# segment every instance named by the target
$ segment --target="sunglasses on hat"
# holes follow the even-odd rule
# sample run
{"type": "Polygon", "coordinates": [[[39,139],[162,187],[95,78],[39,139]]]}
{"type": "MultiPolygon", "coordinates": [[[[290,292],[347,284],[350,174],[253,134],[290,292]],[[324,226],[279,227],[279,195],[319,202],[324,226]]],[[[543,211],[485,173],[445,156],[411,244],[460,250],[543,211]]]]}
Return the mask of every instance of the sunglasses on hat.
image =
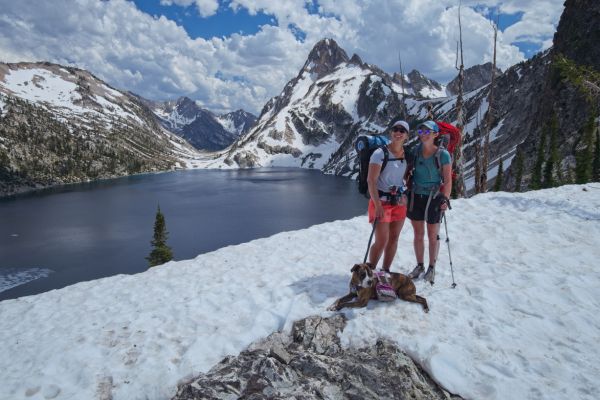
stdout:
{"type": "Polygon", "coordinates": [[[392,132],[394,132],[407,133],[406,129],[402,127],[393,127],[392,130],[392,132]]]}

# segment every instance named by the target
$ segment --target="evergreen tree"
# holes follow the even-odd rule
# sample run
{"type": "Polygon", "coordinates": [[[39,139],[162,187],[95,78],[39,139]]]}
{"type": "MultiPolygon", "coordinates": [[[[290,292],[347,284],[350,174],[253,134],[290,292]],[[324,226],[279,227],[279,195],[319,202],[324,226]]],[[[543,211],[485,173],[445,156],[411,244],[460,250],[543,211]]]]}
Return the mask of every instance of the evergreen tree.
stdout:
{"type": "Polygon", "coordinates": [[[500,158],[498,168],[498,170],[494,186],[494,191],[499,192],[497,191],[501,191],[503,182],[503,160],[501,156],[500,158]]]}
{"type": "Polygon", "coordinates": [[[583,133],[581,138],[582,144],[581,148],[576,155],[576,167],[575,171],[576,177],[576,183],[581,184],[589,182],[592,178],[593,168],[593,160],[594,156],[593,152],[594,148],[594,134],[595,128],[594,123],[595,117],[591,115],[583,129],[583,133]]]}
{"type": "MultiPolygon", "coordinates": [[[[559,186],[560,183],[555,176],[555,170],[560,171],[557,141],[558,129],[558,122],[555,114],[552,114],[548,128],[550,132],[550,155],[544,167],[544,173],[543,188],[549,188],[559,186]]],[[[556,175],[558,178],[559,174],[557,171],[556,175]]]]}
{"type": "Polygon", "coordinates": [[[522,152],[520,148],[518,148],[517,151],[515,163],[515,192],[520,192],[521,190],[522,179],[523,173],[523,156],[522,152]]]}
{"type": "Polygon", "coordinates": [[[532,189],[540,189],[542,181],[542,169],[544,162],[545,151],[546,141],[546,130],[544,126],[541,135],[540,144],[538,148],[537,156],[532,175],[531,186],[532,189]]]}
{"type": "Polygon", "coordinates": [[[593,181],[598,182],[600,182],[600,131],[597,131],[595,143],[594,157],[593,164],[593,181]]]}
{"type": "Polygon", "coordinates": [[[149,267],[163,264],[173,259],[172,249],[166,244],[168,233],[166,229],[166,225],[164,215],[161,213],[160,206],[158,206],[155,219],[153,240],[151,242],[153,248],[149,256],[145,258],[149,261],[149,267]]]}

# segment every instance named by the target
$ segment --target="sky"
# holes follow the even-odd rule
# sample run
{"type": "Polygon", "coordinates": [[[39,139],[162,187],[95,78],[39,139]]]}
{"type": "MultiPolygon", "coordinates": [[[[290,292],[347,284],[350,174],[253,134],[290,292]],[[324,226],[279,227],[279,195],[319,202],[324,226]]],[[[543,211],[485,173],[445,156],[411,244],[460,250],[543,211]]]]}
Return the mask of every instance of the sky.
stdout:
{"type": "MultiPolygon", "coordinates": [[[[333,38],[350,56],[355,52],[365,61],[391,73],[398,71],[398,55],[400,51],[405,72],[415,69],[444,84],[456,76],[455,63],[456,42],[458,38],[458,0],[223,0],[58,0],[50,1],[22,0],[0,0],[0,62],[48,61],[87,69],[116,88],[131,91],[153,100],[169,100],[186,95],[212,111],[225,112],[241,108],[258,114],[268,99],[279,94],[287,82],[297,75],[314,44],[324,38],[333,38]]],[[[489,20],[499,14],[498,66],[504,69],[550,47],[563,7],[563,0],[462,0],[462,12],[465,67],[491,61],[493,33],[489,20]]]]}

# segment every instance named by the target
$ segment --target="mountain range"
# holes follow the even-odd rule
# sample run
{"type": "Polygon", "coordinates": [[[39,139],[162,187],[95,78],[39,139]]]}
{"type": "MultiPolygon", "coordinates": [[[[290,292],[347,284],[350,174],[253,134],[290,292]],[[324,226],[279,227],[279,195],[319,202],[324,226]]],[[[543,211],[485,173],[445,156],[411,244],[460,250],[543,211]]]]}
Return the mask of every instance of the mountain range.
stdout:
{"type": "Polygon", "coordinates": [[[194,101],[185,96],[173,101],[158,102],[143,99],[142,101],[148,106],[158,118],[162,126],[185,139],[197,149],[210,151],[221,150],[233,143],[239,136],[247,133],[256,121],[256,116],[241,109],[229,113],[218,115],[200,106],[194,101]]]}
{"type": "MultiPolygon", "coordinates": [[[[242,110],[218,116],[186,97],[164,102],[152,101],[112,88],[87,71],[48,63],[0,64],[0,194],[60,183],[75,182],[139,172],[190,167],[219,168],[247,168],[263,166],[289,166],[319,169],[330,174],[352,176],[358,171],[353,143],[360,134],[383,133],[396,118],[406,119],[413,127],[426,118],[430,108],[435,119],[456,124],[457,79],[444,86],[415,70],[403,76],[397,73],[391,75],[355,54],[350,57],[333,39],[323,39],[314,46],[298,74],[285,85],[280,93],[265,104],[258,118],[242,110]]],[[[555,35],[553,47],[504,71],[496,70],[493,108],[488,103],[492,67],[491,62],[464,70],[464,146],[467,189],[473,189],[477,142],[483,143],[486,121],[490,121],[490,164],[486,174],[489,182],[495,181],[501,161],[504,169],[503,189],[537,187],[541,168],[547,169],[545,181],[567,183],[575,180],[578,154],[592,145],[586,132],[598,125],[600,105],[600,52],[595,44],[600,38],[599,25],[593,15],[600,15],[599,2],[568,0],[555,35]]]]}
{"type": "MultiPolygon", "coordinates": [[[[465,70],[464,129],[465,182],[468,190],[473,190],[477,142],[483,144],[489,112],[490,163],[486,173],[488,183],[494,182],[502,163],[504,178],[501,188],[508,190],[534,188],[578,181],[578,156],[584,150],[590,152],[598,130],[600,103],[600,51],[593,40],[600,39],[600,24],[584,10],[600,16],[600,2],[568,0],[555,35],[553,47],[503,71],[496,70],[493,108],[488,104],[492,65],[486,64],[465,70]]],[[[265,105],[254,128],[213,160],[207,161],[202,165],[213,168],[227,168],[267,166],[293,166],[315,168],[331,174],[352,176],[357,172],[358,162],[353,146],[358,135],[384,132],[395,119],[406,119],[412,127],[426,118],[431,106],[434,119],[457,124],[457,95],[427,99],[422,94],[445,90],[449,94],[456,92],[456,79],[444,88],[412,71],[402,85],[399,74],[391,76],[375,66],[364,62],[356,55],[351,57],[331,39],[325,39],[316,44],[298,75],[287,83],[281,93],[265,105]]]]}

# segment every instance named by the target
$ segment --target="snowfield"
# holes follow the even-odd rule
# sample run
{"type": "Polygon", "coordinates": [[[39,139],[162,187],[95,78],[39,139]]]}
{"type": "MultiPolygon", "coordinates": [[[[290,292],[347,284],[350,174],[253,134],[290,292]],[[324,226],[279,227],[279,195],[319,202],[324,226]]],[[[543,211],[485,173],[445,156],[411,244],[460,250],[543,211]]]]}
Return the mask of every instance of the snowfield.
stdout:
{"type": "MultiPolygon", "coordinates": [[[[0,371],[0,399],[169,399],[179,382],[206,371],[226,355],[235,355],[255,340],[278,330],[289,330],[293,321],[313,314],[330,315],[326,308],[338,297],[346,293],[351,265],[362,260],[370,231],[365,215],[350,220],[333,222],[225,248],[185,261],[172,262],[137,275],[121,275],[80,284],[34,296],[0,302],[0,371]]],[[[453,290],[446,245],[442,244],[435,287],[418,280],[417,291],[428,299],[432,311],[426,315],[419,305],[398,301],[390,303],[371,302],[367,308],[345,311],[349,321],[341,342],[346,346],[366,346],[383,336],[396,342],[448,390],[470,399],[596,399],[600,390],[600,227],[600,183],[515,194],[498,192],[455,201],[447,216],[456,285],[453,290]]],[[[413,266],[412,231],[407,221],[402,234],[393,270],[406,272],[413,266]]]]}

